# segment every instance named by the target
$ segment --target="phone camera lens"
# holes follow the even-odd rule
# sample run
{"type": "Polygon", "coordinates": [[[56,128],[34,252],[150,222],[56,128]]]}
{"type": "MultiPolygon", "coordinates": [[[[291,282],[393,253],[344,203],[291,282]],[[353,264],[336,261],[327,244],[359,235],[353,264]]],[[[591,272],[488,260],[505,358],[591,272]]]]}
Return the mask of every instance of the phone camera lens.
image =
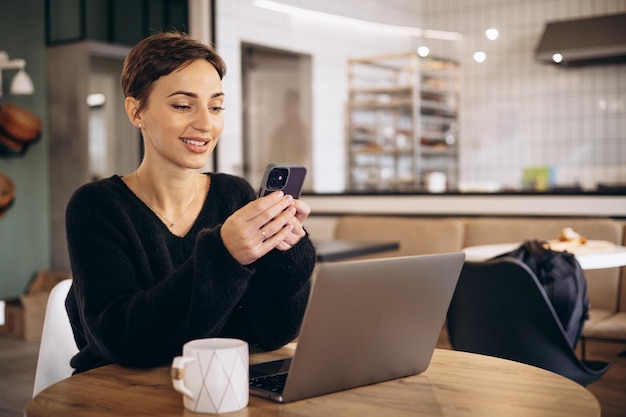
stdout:
{"type": "Polygon", "coordinates": [[[275,168],[271,170],[268,180],[268,188],[277,190],[278,189],[282,189],[285,185],[287,181],[288,173],[288,168],[275,168]]]}

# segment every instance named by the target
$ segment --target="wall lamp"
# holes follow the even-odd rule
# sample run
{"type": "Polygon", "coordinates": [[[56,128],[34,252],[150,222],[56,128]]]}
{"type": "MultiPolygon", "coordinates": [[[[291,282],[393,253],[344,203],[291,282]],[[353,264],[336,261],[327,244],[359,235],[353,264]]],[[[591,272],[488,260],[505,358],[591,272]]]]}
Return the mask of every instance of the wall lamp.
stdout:
{"type": "Polygon", "coordinates": [[[26,63],[24,59],[17,59],[9,60],[8,54],[4,51],[0,51],[0,97],[2,97],[2,71],[9,69],[17,69],[18,71],[11,83],[10,88],[10,93],[14,95],[30,95],[34,93],[34,85],[29,75],[24,70],[26,63]]]}

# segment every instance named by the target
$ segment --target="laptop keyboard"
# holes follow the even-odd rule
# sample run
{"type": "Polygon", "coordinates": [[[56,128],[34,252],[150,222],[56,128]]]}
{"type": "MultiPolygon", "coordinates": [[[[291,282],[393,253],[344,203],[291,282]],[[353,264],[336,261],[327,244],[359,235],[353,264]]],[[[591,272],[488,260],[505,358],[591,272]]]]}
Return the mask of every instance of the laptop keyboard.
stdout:
{"type": "Polygon", "coordinates": [[[284,388],[288,373],[279,374],[256,377],[250,380],[250,387],[261,389],[277,393],[281,393],[284,389],[284,388]]]}

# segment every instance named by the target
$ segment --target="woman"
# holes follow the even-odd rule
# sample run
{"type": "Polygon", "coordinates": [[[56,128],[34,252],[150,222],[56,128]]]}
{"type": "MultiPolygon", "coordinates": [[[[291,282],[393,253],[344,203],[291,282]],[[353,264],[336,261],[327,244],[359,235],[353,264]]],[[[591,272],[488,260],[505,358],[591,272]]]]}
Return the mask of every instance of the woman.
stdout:
{"type": "Polygon", "coordinates": [[[302,225],[311,210],[306,204],[278,191],[257,200],[251,186],[241,178],[223,174],[201,174],[197,172],[207,162],[223,130],[223,104],[222,79],[226,70],[223,61],[210,47],[179,33],[159,33],[142,40],[131,50],[124,64],[122,79],[126,110],[131,123],[141,130],[145,149],[143,160],[136,171],[123,177],[115,176],[82,186],[72,197],[67,208],[67,237],[73,277],[73,286],[66,303],[79,352],[71,361],[76,373],[113,362],[128,366],[153,366],[167,363],[181,352],[182,346],[189,339],[209,337],[237,337],[267,349],[275,349],[292,340],[297,334],[308,298],[315,255],[314,248],[302,225]]]}

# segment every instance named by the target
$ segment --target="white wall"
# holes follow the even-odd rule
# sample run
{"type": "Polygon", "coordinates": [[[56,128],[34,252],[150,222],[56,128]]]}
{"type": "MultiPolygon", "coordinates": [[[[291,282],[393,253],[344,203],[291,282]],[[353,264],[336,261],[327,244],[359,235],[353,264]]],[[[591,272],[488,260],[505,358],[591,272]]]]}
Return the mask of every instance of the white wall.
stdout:
{"type": "Polygon", "coordinates": [[[462,73],[460,150],[461,180],[467,182],[497,181],[504,187],[520,187],[523,168],[545,164],[555,168],[557,183],[564,186],[579,183],[585,187],[593,187],[597,182],[626,184],[626,65],[565,69],[539,63],[534,59],[534,50],[546,21],[626,11],[626,0],[401,0],[385,1],[341,0],[290,0],[289,5],[313,7],[326,12],[343,13],[374,21],[461,32],[464,36],[461,42],[421,40],[364,31],[302,18],[296,18],[253,7],[253,0],[217,0],[217,47],[230,68],[223,85],[227,96],[226,128],[219,145],[219,169],[241,175],[242,160],[240,42],[245,41],[312,55],[313,68],[313,160],[314,191],[319,192],[342,192],[345,184],[345,148],[344,107],[347,96],[347,58],[407,51],[424,43],[430,46],[432,54],[456,59],[461,63],[462,73]],[[488,41],[482,33],[492,25],[500,30],[500,38],[495,42],[488,41]],[[471,56],[477,48],[488,53],[484,64],[473,63],[471,56]]]}

